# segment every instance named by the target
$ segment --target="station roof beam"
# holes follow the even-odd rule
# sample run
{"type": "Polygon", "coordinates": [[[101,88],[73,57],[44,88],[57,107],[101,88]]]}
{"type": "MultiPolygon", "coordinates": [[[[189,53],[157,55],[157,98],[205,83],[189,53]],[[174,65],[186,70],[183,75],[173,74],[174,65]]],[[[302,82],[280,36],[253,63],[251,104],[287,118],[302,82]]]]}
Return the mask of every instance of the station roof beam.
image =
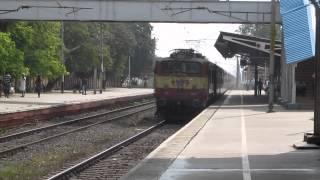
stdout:
{"type": "MultiPolygon", "coordinates": [[[[220,32],[220,34],[215,44],[216,49],[217,49],[224,58],[231,58],[235,56],[237,54],[241,55],[243,57],[248,57],[252,61],[259,66],[263,66],[266,61],[268,65],[269,64],[270,44],[270,39],[244,35],[232,33],[224,32],[220,32]]],[[[275,48],[275,56],[277,57],[281,57],[281,41],[276,41],[275,48]]]]}

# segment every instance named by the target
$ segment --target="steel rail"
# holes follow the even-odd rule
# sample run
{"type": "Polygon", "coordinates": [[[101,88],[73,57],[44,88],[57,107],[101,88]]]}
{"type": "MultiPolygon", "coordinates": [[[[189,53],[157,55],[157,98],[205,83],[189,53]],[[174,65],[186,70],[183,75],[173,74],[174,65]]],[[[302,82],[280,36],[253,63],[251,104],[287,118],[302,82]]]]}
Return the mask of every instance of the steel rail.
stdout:
{"type": "MultiPolygon", "coordinates": [[[[144,134],[150,132],[154,129],[161,126],[166,122],[164,120],[156,125],[130,138],[111,147],[87,159],[73,166],[54,175],[48,178],[47,180],[53,180],[68,179],[69,177],[78,173],[90,166],[94,164],[98,161],[102,159],[106,158],[111,155],[115,152],[121,149],[131,143],[135,141],[131,140],[135,138],[140,138],[144,134]]],[[[224,101],[226,97],[222,96],[223,97],[217,108],[214,113],[220,108],[224,101]]],[[[224,91],[223,96],[225,93],[224,91]]]]}
{"type": "Polygon", "coordinates": [[[80,172],[84,169],[94,164],[98,161],[102,159],[106,158],[111,155],[115,152],[132,143],[151,133],[152,131],[161,126],[164,125],[165,121],[161,121],[161,122],[137,134],[113,146],[89,158],[65,170],[47,179],[47,180],[51,180],[66,179],[72,175],[80,172]]]}
{"type": "Polygon", "coordinates": [[[118,109],[105,112],[97,114],[74,119],[67,121],[55,124],[43,127],[32,129],[17,133],[12,134],[5,136],[0,137],[0,143],[9,141],[9,140],[21,137],[25,137],[25,136],[29,135],[46,130],[54,128],[59,126],[66,125],[74,123],[81,121],[99,117],[114,113],[125,110],[150,104],[154,103],[154,101],[152,101],[150,102],[143,103],[136,105],[130,106],[118,109]]]}
{"type": "Polygon", "coordinates": [[[22,150],[27,147],[32,145],[36,144],[49,140],[62,136],[72,133],[76,132],[101,124],[109,122],[122,118],[132,115],[137,113],[146,111],[155,107],[156,106],[151,106],[144,109],[135,111],[130,113],[127,113],[123,115],[111,118],[104,120],[88,125],[75,129],[58,134],[51,136],[35,141],[17,146],[6,150],[0,151],[0,157],[3,156],[17,152],[18,150],[22,150]]]}

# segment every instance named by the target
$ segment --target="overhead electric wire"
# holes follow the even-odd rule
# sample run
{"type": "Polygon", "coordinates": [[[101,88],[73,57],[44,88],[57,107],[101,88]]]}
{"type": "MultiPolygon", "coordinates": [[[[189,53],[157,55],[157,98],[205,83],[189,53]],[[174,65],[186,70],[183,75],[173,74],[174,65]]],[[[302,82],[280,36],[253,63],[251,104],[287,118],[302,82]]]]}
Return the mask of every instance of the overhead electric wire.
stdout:
{"type": "Polygon", "coordinates": [[[66,14],[75,13],[81,10],[83,10],[93,9],[94,8],[84,7],[67,6],[61,6],[61,4],[58,6],[45,6],[31,5],[33,6],[29,5],[22,5],[16,8],[12,9],[0,9],[0,14],[6,14],[14,12],[17,12],[23,9],[39,8],[44,9],[72,9],[72,11],[66,14]]]}
{"type": "Polygon", "coordinates": [[[182,13],[188,12],[194,10],[205,10],[212,14],[216,14],[228,17],[242,21],[248,21],[247,19],[239,18],[240,17],[235,17],[230,14],[235,13],[236,13],[251,14],[263,14],[261,15],[268,14],[272,14],[269,12],[252,12],[234,11],[223,11],[213,10],[207,7],[206,7],[198,6],[200,7],[188,8],[184,8],[182,7],[178,8],[174,8],[168,7],[160,9],[166,11],[171,11],[173,12],[179,10],[181,11],[173,13],[172,12],[171,16],[175,16],[182,13]]]}

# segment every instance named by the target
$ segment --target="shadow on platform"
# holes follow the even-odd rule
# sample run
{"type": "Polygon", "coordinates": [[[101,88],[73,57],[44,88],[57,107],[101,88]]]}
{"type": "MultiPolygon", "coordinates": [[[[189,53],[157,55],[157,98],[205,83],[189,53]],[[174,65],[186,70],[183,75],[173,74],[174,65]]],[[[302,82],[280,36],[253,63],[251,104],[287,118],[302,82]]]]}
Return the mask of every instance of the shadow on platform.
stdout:
{"type": "MultiPolygon", "coordinates": [[[[157,179],[162,180],[166,179],[179,180],[195,180],[193,179],[209,180],[213,179],[218,180],[238,180],[243,178],[244,171],[242,164],[242,156],[237,157],[215,158],[187,158],[175,159],[173,163],[171,159],[148,159],[146,164],[126,178],[128,180],[136,180],[157,179]]],[[[320,176],[320,160],[316,158],[320,156],[320,151],[311,150],[305,151],[300,150],[300,151],[295,150],[290,152],[271,155],[249,155],[249,171],[252,178],[265,180],[269,179],[276,180],[283,180],[287,179],[294,180],[318,180],[320,176]]]]}

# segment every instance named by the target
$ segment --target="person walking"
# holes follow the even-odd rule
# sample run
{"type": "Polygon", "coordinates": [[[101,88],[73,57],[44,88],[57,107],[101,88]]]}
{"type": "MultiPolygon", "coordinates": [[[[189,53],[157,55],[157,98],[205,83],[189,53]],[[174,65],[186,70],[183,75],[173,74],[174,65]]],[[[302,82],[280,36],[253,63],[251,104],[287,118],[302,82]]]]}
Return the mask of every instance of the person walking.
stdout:
{"type": "Polygon", "coordinates": [[[38,98],[40,98],[40,95],[42,87],[42,81],[40,75],[38,75],[35,82],[35,89],[38,95],[38,98]]]}
{"type": "Polygon", "coordinates": [[[21,93],[21,97],[24,97],[25,96],[26,88],[26,77],[23,73],[20,80],[20,87],[19,88],[22,94],[21,93]]]}
{"type": "Polygon", "coordinates": [[[263,84],[261,79],[259,79],[258,84],[258,95],[261,95],[262,87],[263,89],[263,84]]]}
{"type": "Polygon", "coordinates": [[[6,73],[3,78],[4,93],[5,97],[9,98],[10,91],[11,85],[11,75],[8,73],[6,73]]]}

